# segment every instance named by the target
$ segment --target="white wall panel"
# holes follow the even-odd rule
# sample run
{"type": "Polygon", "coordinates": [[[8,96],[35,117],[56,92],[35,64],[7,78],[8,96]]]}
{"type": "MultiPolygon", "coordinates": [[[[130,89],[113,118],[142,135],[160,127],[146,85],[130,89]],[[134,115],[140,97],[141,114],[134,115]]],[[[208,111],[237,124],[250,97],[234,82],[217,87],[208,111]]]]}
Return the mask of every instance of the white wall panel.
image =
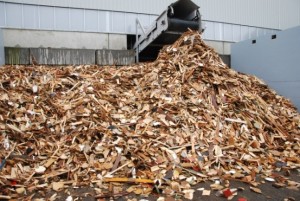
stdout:
{"type": "Polygon", "coordinates": [[[5,3],[4,2],[0,2],[0,27],[4,27],[6,25],[5,18],[6,18],[5,13],[5,3]]]}
{"type": "Polygon", "coordinates": [[[240,41],[241,39],[241,26],[235,25],[233,27],[233,31],[232,29],[233,33],[233,41],[240,41]]]}
{"type": "Polygon", "coordinates": [[[41,6],[39,9],[39,14],[40,18],[39,27],[42,29],[49,30],[53,30],[54,28],[54,7],[49,7],[41,6]]]}
{"type": "MultiPolygon", "coordinates": [[[[15,28],[34,29],[49,30],[68,31],[91,32],[117,33],[124,34],[135,34],[135,23],[137,17],[139,19],[145,29],[149,27],[157,17],[156,15],[142,14],[121,12],[85,9],[81,9],[61,7],[41,6],[22,4],[1,3],[1,5],[4,15],[2,22],[2,27],[15,28]],[[15,12],[17,9],[18,17],[9,13],[15,12]]],[[[203,26],[205,27],[204,38],[209,40],[235,42],[252,38],[268,33],[271,33],[276,30],[269,29],[237,24],[227,23],[215,21],[204,21],[203,26]]]]}
{"type": "Polygon", "coordinates": [[[249,27],[249,37],[252,38],[256,38],[257,36],[257,28],[255,27],[249,27]]]}
{"type": "Polygon", "coordinates": [[[227,41],[233,41],[233,26],[235,25],[229,24],[224,24],[224,40],[227,41]]]}
{"type": "Polygon", "coordinates": [[[109,18],[110,20],[110,12],[106,11],[98,11],[98,31],[101,32],[109,32],[109,27],[110,23],[109,18]]]}
{"type": "Polygon", "coordinates": [[[84,29],[84,10],[82,9],[70,9],[70,29],[73,31],[83,31],[84,29]]]}
{"type": "Polygon", "coordinates": [[[111,16],[110,27],[110,31],[117,33],[124,33],[125,31],[125,13],[121,12],[113,12],[111,16]]]}
{"type": "Polygon", "coordinates": [[[214,23],[214,30],[215,40],[222,40],[223,38],[223,24],[221,23],[214,23]]]}
{"type": "Polygon", "coordinates": [[[85,10],[85,31],[92,32],[97,32],[98,30],[98,11],[94,10],[85,10]]]}
{"type": "Polygon", "coordinates": [[[57,8],[56,6],[55,11],[55,29],[57,30],[61,30],[65,31],[70,29],[69,11],[69,9],[67,8],[57,8]]]}
{"type": "Polygon", "coordinates": [[[6,8],[5,15],[6,13],[6,25],[7,27],[22,28],[22,4],[5,4],[6,8]]]}
{"type": "MultiPolygon", "coordinates": [[[[300,18],[299,14],[300,0],[226,0],[228,1],[220,0],[194,0],[194,2],[200,6],[205,20],[217,21],[247,25],[252,26],[258,26],[270,28],[285,28],[291,26],[295,26],[300,24],[300,18]]],[[[29,4],[33,4],[77,8],[95,9],[115,11],[121,11],[139,13],[154,14],[158,15],[171,3],[176,0],[99,0],[25,0],[6,0],[6,2],[11,2],[29,4]]]]}
{"type": "Polygon", "coordinates": [[[23,5],[23,21],[24,27],[31,29],[35,29],[38,28],[39,23],[38,12],[38,6],[30,5],[23,5]]]}
{"type": "Polygon", "coordinates": [[[215,32],[214,29],[214,22],[205,22],[203,23],[204,25],[204,29],[205,27],[204,35],[203,33],[204,38],[213,40],[215,38],[214,33],[215,32]]]}
{"type": "Polygon", "coordinates": [[[265,30],[262,28],[257,28],[257,35],[260,36],[264,35],[265,34],[265,30]]]}
{"type": "MultiPolygon", "coordinates": [[[[283,29],[294,26],[300,25],[300,0],[226,0],[228,1],[220,0],[194,0],[195,3],[201,7],[201,12],[205,20],[244,25],[277,29],[283,29]]],[[[126,12],[150,14],[158,15],[171,3],[176,0],[98,0],[7,0],[4,2],[11,2],[27,4],[33,4],[62,7],[75,8],[79,8],[114,11],[122,11],[126,12]]]]}
{"type": "Polygon", "coordinates": [[[137,14],[131,13],[127,13],[125,17],[126,17],[125,21],[126,25],[126,30],[125,30],[127,33],[134,34],[136,33],[136,24],[137,14]]]}
{"type": "Polygon", "coordinates": [[[249,39],[250,34],[249,33],[249,27],[245,26],[242,26],[241,29],[241,40],[245,40],[249,39]]]}

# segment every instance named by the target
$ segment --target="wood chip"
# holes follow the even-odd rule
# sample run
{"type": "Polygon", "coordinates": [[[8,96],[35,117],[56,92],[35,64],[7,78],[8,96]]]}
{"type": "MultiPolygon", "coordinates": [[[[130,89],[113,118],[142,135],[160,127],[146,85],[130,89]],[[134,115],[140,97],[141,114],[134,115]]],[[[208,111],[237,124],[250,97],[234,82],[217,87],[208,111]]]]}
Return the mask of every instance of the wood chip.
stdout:
{"type": "Polygon", "coordinates": [[[203,196],[210,196],[211,192],[210,190],[203,190],[202,193],[203,196]]]}
{"type": "Polygon", "coordinates": [[[184,199],[185,198],[189,200],[193,200],[194,194],[195,191],[192,189],[188,189],[190,190],[185,190],[183,191],[184,195],[184,199]]]}
{"type": "Polygon", "coordinates": [[[250,185],[250,190],[251,190],[257,193],[261,194],[262,192],[259,188],[251,187],[250,185]]]}
{"type": "Polygon", "coordinates": [[[64,183],[62,182],[53,182],[52,185],[52,189],[55,191],[59,191],[64,188],[64,183]]]}

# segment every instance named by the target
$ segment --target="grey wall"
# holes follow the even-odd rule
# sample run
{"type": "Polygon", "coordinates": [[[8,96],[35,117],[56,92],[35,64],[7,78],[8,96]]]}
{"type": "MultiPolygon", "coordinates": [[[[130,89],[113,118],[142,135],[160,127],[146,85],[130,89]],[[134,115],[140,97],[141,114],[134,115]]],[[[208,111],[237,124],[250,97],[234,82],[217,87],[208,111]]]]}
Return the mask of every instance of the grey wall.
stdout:
{"type": "Polygon", "coordinates": [[[231,54],[231,66],[238,71],[249,74],[253,74],[262,79],[271,87],[277,91],[280,94],[292,100],[300,112],[300,26],[282,31],[276,34],[276,38],[272,40],[272,35],[256,38],[256,43],[252,40],[243,41],[232,45],[231,54]]]}
{"type": "Polygon", "coordinates": [[[0,65],[3,65],[5,63],[4,50],[3,35],[2,29],[0,27],[0,65]]]}

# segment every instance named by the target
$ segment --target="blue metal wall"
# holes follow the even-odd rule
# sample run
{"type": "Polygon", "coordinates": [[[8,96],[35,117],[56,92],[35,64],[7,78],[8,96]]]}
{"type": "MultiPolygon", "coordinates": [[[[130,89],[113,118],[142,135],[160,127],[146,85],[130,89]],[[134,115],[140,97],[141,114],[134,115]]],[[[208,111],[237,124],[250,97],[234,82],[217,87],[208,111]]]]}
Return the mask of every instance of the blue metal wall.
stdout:
{"type": "Polygon", "coordinates": [[[254,39],[257,41],[249,40],[240,42],[232,45],[231,54],[231,67],[239,71],[248,74],[252,74],[264,80],[268,85],[274,89],[280,94],[291,99],[300,111],[300,26],[279,32],[275,35],[268,35],[254,39]]]}
{"type": "MultiPolygon", "coordinates": [[[[42,30],[72,31],[87,32],[117,33],[122,34],[135,34],[135,19],[138,18],[144,26],[146,30],[156,18],[158,15],[110,11],[91,9],[74,8],[36,5],[32,5],[19,3],[0,2],[0,27],[7,28],[33,29],[42,30]]],[[[204,35],[204,39],[210,40],[235,42],[270,33],[275,33],[278,29],[272,29],[235,24],[204,20],[206,29],[204,35]]]]}

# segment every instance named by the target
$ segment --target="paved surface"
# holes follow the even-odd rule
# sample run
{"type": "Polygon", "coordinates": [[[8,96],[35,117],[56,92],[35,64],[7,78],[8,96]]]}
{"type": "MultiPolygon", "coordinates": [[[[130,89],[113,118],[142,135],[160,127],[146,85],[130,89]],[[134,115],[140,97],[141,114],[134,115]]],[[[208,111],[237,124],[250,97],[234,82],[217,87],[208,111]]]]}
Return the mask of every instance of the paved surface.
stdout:
{"type": "MultiPolygon", "coordinates": [[[[250,185],[237,181],[230,181],[230,188],[237,188],[241,187],[245,189],[242,191],[238,191],[238,195],[237,195],[231,200],[237,201],[241,198],[244,198],[248,201],[258,201],[262,200],[273,201],[284,201],[286,198],[286,201],[300,201],[300,190],[299,185],[297,188],[291,189],[283,187],[284,188],[277,188],[273,187],[271,182],[265,182],[257,187],[262,190],[262,194],[256,193],[250,190],[250,185]]],[[[65,200],[69,196],[65,192],[69,191],[75,201],[76,200],[90,201],[94,201],[99,200],[99,201],[106,200],[127,201],[128,199],[135,200],[143,200],[156,201],[160,197],[165,197],[161,194],[154,193],[148,197],[138,196],[134,194],[124,195],[119,197],[111,198],[107,197],[101,198],[96,198],[95,191],[91,188],[87,188],[73,189],[71,188],[63,192],[59,192],[56,200],[65,200]]],[[[219,197],[215,195],[217,191],[211,191],[211,196],[203,196],[202,191],[196,190],[200,188],[210,189],[211,182],[206,182],[204,183],[200,183],[193,187],[195,189],[194,198],[193,200],[202,201],[221,201],[228,200],[224,197],[219,197]]],[[[293,171],[289,179],[300,183],[300,172],[293,171]]],[[[187,200],[180,196],[174,196],[172,197],[167,197],[166,196],[166,201],[181,200],[187,200]]],[[[45,195],[38,193],[36,194],[35,198],[48,197],[48,198],[56,192],[49,192],[45,195]]]]}

